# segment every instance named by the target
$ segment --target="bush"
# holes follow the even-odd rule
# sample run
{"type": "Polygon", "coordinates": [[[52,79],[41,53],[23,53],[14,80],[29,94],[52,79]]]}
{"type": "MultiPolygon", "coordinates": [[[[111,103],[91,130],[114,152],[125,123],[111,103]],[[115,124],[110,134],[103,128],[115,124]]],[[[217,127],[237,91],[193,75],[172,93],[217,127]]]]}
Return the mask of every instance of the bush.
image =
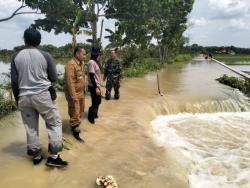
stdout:
{"type": "Polygon", "coordinates": [[[2,89],[0,89],[0,118],[1,118],[6,115],[16,110],[17,110],[17,108],[15,102],[10,99],[5,97],[4,94],[6,91],[2,89]]]}
{"type": "Polygon", "coordinates": [[[224,75],[216,80],[220,81],[219,82],[232,87],[235,88],[239,89],[241,91],[249,96],[250,96],[250,85],[249,81],[247,81],[243,79],[231,76],[224,75]]]}
{"type": "Polygon", "coordinates": [[[184,54],[180,54],[182,55],[177,55],[174,60],[174,62],[184,62],[192,60],[193,57],[190,55],[184,54]]]}
{"type": "Polygon", "coordinates": [[[158,59],[150,58],[146,58],[148,59],[138,59],[133,62],[132,63],[131,67],[125,69],[124,72],[124,76],[127,77],[139,77],[144,75],[150,72],[157,70],[161,68],[161,64],[158,59]]]}

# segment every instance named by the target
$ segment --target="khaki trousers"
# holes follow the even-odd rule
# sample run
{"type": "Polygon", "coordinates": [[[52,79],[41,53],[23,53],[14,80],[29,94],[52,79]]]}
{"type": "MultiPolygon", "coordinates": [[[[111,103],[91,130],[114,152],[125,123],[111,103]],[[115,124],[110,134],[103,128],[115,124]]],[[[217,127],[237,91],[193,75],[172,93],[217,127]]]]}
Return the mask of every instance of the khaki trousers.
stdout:
{"type": "Polygon", "coordinates": [[[82,112],[84,112],[84,98],[79,98],[75,100],[71,99],[70,97],[66,96],[66,97],[68,104],[68,113],[70,117],[70,125],[73,126],[79,126],[81,124],[82,112]]]}

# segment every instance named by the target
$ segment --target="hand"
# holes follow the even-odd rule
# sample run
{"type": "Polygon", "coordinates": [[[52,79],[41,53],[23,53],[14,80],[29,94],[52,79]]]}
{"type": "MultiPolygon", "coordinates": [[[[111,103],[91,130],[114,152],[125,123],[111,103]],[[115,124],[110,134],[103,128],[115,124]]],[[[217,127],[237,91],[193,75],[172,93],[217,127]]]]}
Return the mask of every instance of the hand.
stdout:
{"type": "Polygon", "coordinates": [[[101,92],[99,88],[98,87],[94,90],[96,91],[96,95],[99,96],[101,95],[101,92]]]}

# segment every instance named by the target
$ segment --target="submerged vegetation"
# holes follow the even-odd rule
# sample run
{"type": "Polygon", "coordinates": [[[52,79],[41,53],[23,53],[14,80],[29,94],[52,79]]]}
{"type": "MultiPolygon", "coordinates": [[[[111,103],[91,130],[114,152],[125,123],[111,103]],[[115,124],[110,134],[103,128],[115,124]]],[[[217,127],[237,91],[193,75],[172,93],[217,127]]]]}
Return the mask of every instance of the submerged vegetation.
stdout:
{"type": "Polygon", "coordinates": [[[248,96],[250,97],[250,82],[244,79],[231,76],[223,75],[223,76],[217,79],[220,83],[230,86],[234,88],[238,89],[244,93],[248,96]]]}
{"type": "Polygon", "coordinates": [[[139,77],[144,75],[150,72],[160,69],[162,66],[162,65],[158,59],[149,58],[147,59],[140,59],[133,61],[132,65],[129,67],[124,69],[124,76],[127,77],[139,77]]]}
{"type": "Polygon", "coordinates": [[[227,61],[225,62],[232,64],[230,63],[239,62],[250,62],[250,55],[237,55],[221,54],[216,54],[214,58],[220,61],[227,61]]]}
{"type": "Polygon", "coordinates": [[[6,88],[6,86],[1,85],[0,88],[0,118],[8,114],[17,109],[15,102],[12,98],[11,92],[12,91],[8,89],[10,88],[6,88]]]}

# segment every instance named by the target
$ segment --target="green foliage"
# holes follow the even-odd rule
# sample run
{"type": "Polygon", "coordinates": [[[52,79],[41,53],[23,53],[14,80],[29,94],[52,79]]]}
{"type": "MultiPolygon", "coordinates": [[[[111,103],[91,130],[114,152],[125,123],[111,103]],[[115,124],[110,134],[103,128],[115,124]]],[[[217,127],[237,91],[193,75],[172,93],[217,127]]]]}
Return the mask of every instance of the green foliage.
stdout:
{"type": "Polygon", "coordinates": [[[227,63],[230,62],[250,62],[250,55],[236,55],[222,54],[218,54],[214,56],[214,58],[220,61],[226,61],[227,63]]]}
{"type": "MultiPolygon", "coordinates": [[[[72,48],[72,44],[67,44],[63,46],[59,47],[54,46],[50,44],[48,45],[40,45],[38,48],[45,51],[49,52],[55,58],[59,59],[60,60],[62,58],[71,58],[73,57],[72,48]]],[[[12,50],[0,50],[0,57],[4,62],[10,62],[11,57],[13,54],[13,53],[22,49],[26,46],[22,45],[21,46],[17,46],[12,50]],[[4,55],[1,56],[1,54],[2,54],[4,55]],[[8,51],[7,52],[7,53],[4,52],[8,51]]],[[[88,44],[79,43],[76,45],[83,46],[86,51],[89,52],[90,52],[91,46],[92,45],[88,44]]],[[[63,65],[65,63],[64,61],[63,65]]]]}
{"type": "Polygon", "coordinates": [[[16,110],[17,110],[17,108],[14,101],[10,98],[5,96],[6,90],[2,87],[4,86],[0,86],[0,118],[16,110]]]}
{"type": "Polygon", "coordinates": [[[220,81],[219,82],[232,87],[235,88],[239,89],[241,91],[249,96],[250,96],[250,82],[246,80],[231,76],[224,75],[216,80],[220,81]]]}
{"type": "Polygon", "coordinates": [[[110,39],[114,39],[116,36],[120,36],[119,41],[123,35],[123,44],[127,44],[129,45],[133,44],[137,45],[143,49],[149,46],[152,39],[156,39],[159,47],[159,56],[158,56],[161,60],[165,60],[170,57],[173,52],[175,56],[179,49],[185,42],[185,40],[182,35],[186,28],[187,15],[192,10],[193,0],[180,0],[176,1],[162,0],[137,0],[139,1],[129,0],[125,1],[111,0],[109,3],[109,7],[106,11],[106,15],[109,15],[109,18],[113,18],[119,21],[117,23],[118,29],[113,33],[111,33],[110,39]]]}
{"type": "Polygon", "coordinates": [[[59,0],[61,1],[56,0],[42,1],[32,0],[34,1],[25,1],[26,5],[27,5],[32,8],[36,7],[37,8],[43,13],[47,16],[43,19],[39,19],[35,20],[35,24],[33,24],[33,26],[44,30],[49,32],[53,30],[54,30],[55,34],[58,34],[62,32],[67,33],[69,33],[73,35],[77,33],[79,31],[80,27],[84,27],[82,28],[88,27],[88,25],[85,18],[86,16],[84,13],[73,1],[69,0],[59,0]]]}
{"type": "Polygon", "coordinates": [[[122,58],[123,62],[123,66],[126,67],[127,67],[131,66],[132,62],[138,59],[143,57],[143,56],[140,51],[141,50],[135,47],[136,46],[132,46],[130,47],[124,48],[121,53],[122,58]]]}
{"type": "Polygon", "coordinates": [[[108,1],[104,0],[59,0],[61,1],[55,0],[49,0],[45,1],[39,0],[24,0],[25,4],[31,8],[34,9],[40,10],[41,13],[45,14],[45,18],[35,20],[35,24],[31,26],[42,29],[49,32],[53,30],[57,34],[62,32],[66,33],[70,33],[72,36],[72,45],[74,49],[76,42],[76,35],[83,34],[81,33],[88,35],[92,35],[92,39],[87,39],[95,45],[100,45],[101,43],[100,39],[97,36],[97,23],[100,16],[102,10],[106,8],[108,1]]]}
{"type": "Polygon", "coordinates": [[[193,56],[186,54],[180,54],[182,55],[178,55],[174,58],[174,62],[184,62],[189,61],[193,59],[193,56]]]}
{"type": "Polygon", "coordinates": [[[125,68],[124,72],[124,76],[127,77],[139,77],[144,75],[150,72],[160,69],[162,65],[158,59],[148,58],[146,59],[136,59],[136,60],[132,62],[132,66],[128,68],[125,68]]]}
{"type": "Polygon", "coordinates": [[[0,51],[0,59],[6,62],[10,62],[11,57],[10,59],[11,55],[12,57],[13,51],[11,50],[3,49],[1,50],[0,51]]]}

